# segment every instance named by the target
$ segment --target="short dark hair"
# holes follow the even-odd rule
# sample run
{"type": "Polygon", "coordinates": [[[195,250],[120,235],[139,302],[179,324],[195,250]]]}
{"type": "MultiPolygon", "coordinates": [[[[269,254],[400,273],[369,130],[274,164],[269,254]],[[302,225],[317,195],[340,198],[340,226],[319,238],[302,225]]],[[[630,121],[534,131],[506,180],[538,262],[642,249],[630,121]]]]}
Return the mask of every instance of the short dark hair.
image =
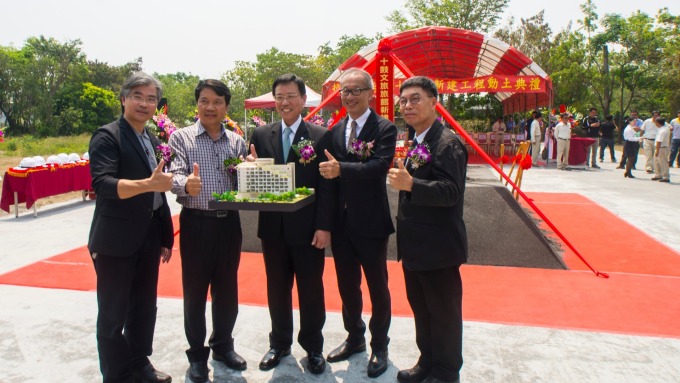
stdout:
{"type": "Polygon", "coordinates": [[[606,121],[613,121],[613,115],[608,115],[605,117],[606,121]]]}
{"type": "Polygon", "coordinates": [[[653,116],[655,114],[660,115],[659,111],[655,111],[657,110],[653,111],[651,113],[653,116]]]}
{"type": "Polygon", "coordinates": [[[535,118],[538,119],[536,118],[540,118],[542,117],[542,113],[538,111],[533,112],[535,113],[535,118]]]}
{"type": "Polygon", "coordinates": [[[634,113],[638,114],[638,111],[635,109],[634,109],[630,111],[632,112],[630,113],[634,113]]]}
{"type": "Polygon", "coordinates": [[[299,77],[294,74],[285,74],[276,78],[272,86],[272,95],[276,96],[275,92],[276,86],[283,84],[283,85],[291,83],[295,83],[296,84],[301,95],[306,95],[306,87],[303,79],[299,77]]]}
{"type": "Polygon", "coordinates": [[[438,96],[438,92],[436,84],[432,80],[427,77],[423,76],[416,76],[408,79],[401,84],[400,89],[400,94],[404,91],[402,90],[412,87],[419,87],[426,91],[431,96],[436,98],[438,96]]]}
{"type": "Polygon", "coordinates": [[[221,81],[214,79],[208,79],[206,80],[200,80],[198,84],[195,89],[195,98],[197,102],[200,96],[201,91],[206,88],[210,88],[219,96],[223,96],[227,105],[230,105],[231,95],[229,88],[221,81]]]}
{"type": "Polygon", "coordinates": [[[661,125],[665,125],[666,121],[663,117],[659,117],[655,120],[656,122],[657,123],[661,125]]]}
{"type": "Polygon", "coordinates": [[[589,110],[589,112],[593,111],[597,111],[597,108],[593,107],[592,106],[589,110]]]}

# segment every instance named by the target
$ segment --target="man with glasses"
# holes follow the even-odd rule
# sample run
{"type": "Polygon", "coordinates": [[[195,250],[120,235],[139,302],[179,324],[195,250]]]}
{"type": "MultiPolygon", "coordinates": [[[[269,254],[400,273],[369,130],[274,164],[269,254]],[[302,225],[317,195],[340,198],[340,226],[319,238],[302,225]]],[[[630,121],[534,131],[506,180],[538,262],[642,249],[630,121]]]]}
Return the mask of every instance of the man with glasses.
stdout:
{"type": "Polygon", "coordinates": [[[377,115],[369,106],[374,95],[372,78],[367,72],[355,68],[345,71],[340,80],[342,105],[346,108],[348,116],[332,127],[332,145],[327,161],[320,164],[320,172],[326,179],[337,179],[338,193],[335,224],[332,233],[332,247],[339,289],[343,305],[343,322],[348,334],[345,342],[327,355],[330,363],[348,359],[352,355],[366,350],[364,334],[367,327],[361,318],[362,310],[361,274],[363,269],[371,296],[372,312],[369,324],[372,351],[367,370],[368,377],[374,378],[385,372],[388,362],[388,332],[391,320],[391,303],[386,262],[388,238],[394,231],[390,213],[386,188],[386,176],[395,152],[397,131],[394,123],[377,115]]]}
{"type": "Polygon", "coordinates": [[[170,260],[173,243],[173,229],[170,211],[164,192],[171,189],[173,175],[163,173],[164,162],[156,163],[154,148],[161,143],[145,127],[148,120],[153,117],[163,90],[159,81],[146,73],[136,72],[126,80],[121,89],[120,97],[123,113],[119,120],[98,128],[93,134],[89,147],[92,186],[97,196],[88,245],[97,276],[97,293],[98,315],[96,328],[100,367],[104,382],[171,382],[171,377],[155,369],[147,357],[151,355],[156,318],[157,288],[160,261],[166,262],[170,260]]]}
{"type": "Polygon", "coordinates": [[[172,192],[177,195],[177,202],[183,206],[180,216],[180,251],[182,263],[182,282],[184,301],[184,326],[189,348],[186,352],[190,365],[186,376],[196,383],[207,381],[209,372],[207,361],[211,348],[213,360],[221,362],[235,370],[246,370],[246,361],[235,352],[232,334],[238,311],[238,293],[237,274],[240,261],[242,234],[238,211],[210,210],[208,204],[214,192],[222,193],[236,189],[236,174],[231,173],[223,162],[227,159],[242,158],[247,154],[244,140],[237,134],[226,129],[223,123],[231,97],[228,87],[221,81],[210,79],[200,81],[195,90],[199,119],[194,125],[178,130],[170,137],[169,144],[176,156],[171,165],[171,170],[174,174],[172,192]],[[209,289],[212,302],[212,329],[207,348],[204,344],[207,332],[205,317],[207,293],[209,289]]]}
{"type": "Polygon", "coordinates": [[[325,306],[323,284],[323,273],[325,262],[324,249],[329,246],[335,210],[335,191],[334,182],[323,178],[319,172],[319,163],[326,160],[325,150],[330,146],[331,134],[328,129],[303,121],[301,115],[307,98],[305,82],[294,74],[286,74],[277,78],[272,85],[276,108],[282,120],[268,125],[257,127],[252,135],[249,160],[259,158],[274,158],[276,164],[295,163],[295,187],[307,187],[315,189],[316,202],[292,213],[260,212],[258,222],[258,236],[261,240],[267,278],[267,297],[272,326],[269,336],[270,349],[263,357],[258,368],[262,370],[269,370],[279,365],[281,359],[290,354],[293,341],[293,318],[292,295],[293,279],[297,283],[300,317],[299,343],[307,353],[307,367],[312,374],[322,374],[326,364],[323,354],[323,339],[322,331],[325,321],[325,306]],[[294,149],[301,141],[310,141],[316,157],[308,163],[301,159],[294,149]]]}
{"type": "Polygon", "coordinates": [[[416,343],[421,354],[414,368],[400,371],[397,376],[398,382],[421,382],[429,377],[430,382],[458,382],[462,362],[462,282],[459,269],[462,264],[467,262],[467,245],[466,228],[463,219],[464,196],[468,155],[464,145],[451,130],[444,127],[436,118],[437,88],[434,82],[426,77],[418,76],[404,81],[400,88],[400,107],[405,121],[415,128],[414,150],[427,150],[429,157],[409,158],[405,164],[398,159],[398,168],[389,169],[390,186],[400,191],[397,218],[397,244],[398,258],[402,261],[407,297],[414,314],[416,333],[416,343]]]}

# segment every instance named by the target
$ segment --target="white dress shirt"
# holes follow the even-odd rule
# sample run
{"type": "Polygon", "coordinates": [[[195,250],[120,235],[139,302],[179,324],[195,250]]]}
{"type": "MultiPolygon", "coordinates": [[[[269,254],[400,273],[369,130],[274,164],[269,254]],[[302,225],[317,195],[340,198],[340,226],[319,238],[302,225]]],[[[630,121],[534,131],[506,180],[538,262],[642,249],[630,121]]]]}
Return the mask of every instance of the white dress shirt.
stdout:
{"type": "Polygon", "coordinates": [[[356,131],[356,135],[357,139],[359,135],[371,112],[368,108],[360,117],[355,120],[352,119],[351,116],[348,116],[347,124],[345,130],[345,139],[346,147],[349,147],[349,139],[351,132],[351,125],[352,121],[356,121],[357,125],[356,131]]]}

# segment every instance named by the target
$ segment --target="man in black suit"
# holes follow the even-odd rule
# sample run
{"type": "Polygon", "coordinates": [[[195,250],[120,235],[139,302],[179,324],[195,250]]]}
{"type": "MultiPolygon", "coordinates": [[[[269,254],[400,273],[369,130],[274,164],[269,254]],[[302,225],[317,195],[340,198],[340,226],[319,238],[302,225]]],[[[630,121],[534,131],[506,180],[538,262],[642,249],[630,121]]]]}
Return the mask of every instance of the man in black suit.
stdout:
{"type": "Polygon", "coordinates": [[[431,382],[459,382],[459,372],[462,365],[462,283],[459,270],[461,264],[467,262],[467,240],[463,212],[466,171],[468,155],[463,143],[436,119],[437,87],[433,81],[421,76],[408,79],[401,85],[399,102],[404,120],[415,128],[416,136],[405,166],[400,159],[397,167],[390,170],[389,181],[391,186],[400,191],[397,219],[397,243],[398,257],[402,262],[408,301],[414,313],[416,329],[416,342],[421,354],[417,363],[413,368],[400,371],[397,376],[398,382],[421,382],[429,376],[431,382]]]}
{"type": "Polygon", "coordinates": [[[331,134],[329,130],[303,121],[301,116],[306,100],[306,88],[303,80],[292,73],[278,77],[274,82],[272,88],[277,110],[283,120],[256,128],[251,138],[251,154],[247,159],[274,158],[276,164],[295,163],[295,187],[315,188],[316,202],[291,213],[259,212],[258,236],[261,240],[267,276],[268,303],[272,325],[270,336],[270,349],[263,357],[258,368],[262,370],[270,370],[278,365],[282,357],[290,354],[293,337],[292,289],[294,278],[297,284],[300,307],[300,329],[297,340],[308,354],[307,364],[310,372],[320,375],[325,369],[322,328],[325,322],[325,307],[323,285],[323,274],[325,259],[324,248],[330,245],[330,232],[334,221],[335,195],[334,182],[321,177],[318,168],[320,162],[327,160],[324,152],[330,145],[331,134]],[[307,161],[296,153],[295,148],[302,141],[310,141],[316,157],[307,161]]]}
{"type": "Polygon", "coordinates": [[[120,119],[97,129],[93,134],[89,146],[92,186],[97,195],[96,204],[89,237],[88,248],[92,257],[97,277],[97,296],[98,302],[97,339],[101,371],[105,382],[171,382],[171,377],[154,369],[148,358],[151,354],[156,317],[157,287],[160,260],[169,261],[173,244],[173,232],[171,216],[164,192],[171,189],[173,175],[163,173],[164,162],[156,163],[154,151],[160,141],[145,129],[145,124],[154,114],[162,92],[160,82],[144,72],[136,72],[123,84],[120,95],[123,111],[120,119]]]}
{"type": "Polygon", "coordinates": [[[389,235],[394,232],[386,190],[386,175],[395,154],[397,130],[393,123],[379,116],[368,107],[373,95],[373,81],[368,73],[359,69],[349,69],[340,78],[342,104],[349,115],[332,128],[332,145],[327,162],[320,164],[320,172],[327,179],[337,179],[338,195],[336,206],[336,220],[332,234],[332,247],[340,293],[343,304],[343,322],[348,334],[346,341],[328,355],[328,362],[344,361],[353,354],[366,350],[364,335],[367,326],[361,318],[362,308],[361,275],[362,267],[366,277],[372,304],[372,315],[368,326],[372,334],[371,345],[372,351],[367,370],[368,377],[378,377],[388,368],[388,334],[391,318],[391,305],[386,260],[389,235]]]}

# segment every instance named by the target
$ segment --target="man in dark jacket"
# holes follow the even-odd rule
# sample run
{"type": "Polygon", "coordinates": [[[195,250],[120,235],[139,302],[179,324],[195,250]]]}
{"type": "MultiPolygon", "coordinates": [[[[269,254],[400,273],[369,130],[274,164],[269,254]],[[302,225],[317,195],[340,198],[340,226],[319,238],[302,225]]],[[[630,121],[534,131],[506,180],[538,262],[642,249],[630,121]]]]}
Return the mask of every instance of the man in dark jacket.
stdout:
{"type": "Polygon", "coordinates": [[[339,289],[343,305],[343,322],[348,334],[345,342],[327,355],[329,363],[345,360],[355,353],[363,352],[366,348],[364,334],[367,327],[361,317],[363,305],[361,288],[362,268],[366,278],[372,305],[372,313],[369,326],[372,335],[371,344],[372,351],[366,374],[373,379],[386,371],[388,363],[388,332],[391,320],[391,303],[386,262],[388,238],[394,231],[390,213],[386,189],[386,175],[394,156],[397,132],[396,127],[392,122],[379,116],[369,107],[373,94],[373,82],[369,73],[355,68],[346,71],[340,79],[342,103],[349,115],[332,128],[332,146],[328,155],[329,161],[320,164],[320,173],[327,179],[337,179],[338,190],[335,223],[332,233],[332,247],[339,289]]]}
{"type": "Polygon", "coordinates": [[[405,164],[399,159],[398,166],[389,171],[390,186],[400,191],[397,219],[397,243],[398,259],[402,260],[408,301],[414,313],[416,332],[416,342],[421,354],[414,368],[399,371],[397,378],[399,382],[421,382],[429,377],[431,382],[458,382],[462,361],[462,284],[459,268],[467,259],[467,240],[463,214],[467,159],[467,152],[462,142],[436,119],[437,88],[434,82],[424,76],[409,78],[401,85],[399,102],[404,120],[416,129],[416,137],[405,164]]]}
{"type": "Polygon", "coordinates": [[[172,183],[172,174],[163,173],[164,162],[156,163],[155,149],[161,142],[144,128],[146,123],[154,115],[158,101],[161,97],[161,84],[154,78],[142,72],[136,72],[122,86],[120,97],[124,112],[119,120],[99,128],[93,133],[89,148],[92,184],[97,196],[88,245],[97,275],[97,297],[98,301],[97,340],[103,382],[171,382],[171,377],[154,369],[148,358],[151,354],[156,317],[157,287],[160,260],[169,261],[173,242],[172,220],[164,192],[170,190],[172,183]]]}
{"type": "Polygon", "coordinates": [[[330,146],[331,132],[325,128],[303,121],[301,116],[306,100],[305,82],[294,74],[279,76],[274,82],[272,88],[277,110],[281,116],[281,121],[256,128],[251,139],[251,154],[248,159],[273,158],[276,164],[295,163],[295,186],[315,189],[316,202],[292,213],[259,212],[258,236],[261,240],[267,276],[267,295],[272,327],[269,338],[271,348],[263,357],[258,368],[262,370],[269,370],[277,366],[282,358],[290,354],[293,340],[293,318],[292,295],[293,279],[297,283],[300,306],[300,328],[297,340],[307,353],[307,365],[310,372],[320,375],[325,369],[325,360],[322,353],[324,341],[322,331],[325,321],[325,306],[323,284],[323,273],[325,261],[324,247],[329,246],[335,211],[335,194],[334,181],[324,179],[319,172],[319,163],[326,160],[325,150],[330,146]],[[305,142],[313,148],[315,159],[302,157],[305,142]]]}

